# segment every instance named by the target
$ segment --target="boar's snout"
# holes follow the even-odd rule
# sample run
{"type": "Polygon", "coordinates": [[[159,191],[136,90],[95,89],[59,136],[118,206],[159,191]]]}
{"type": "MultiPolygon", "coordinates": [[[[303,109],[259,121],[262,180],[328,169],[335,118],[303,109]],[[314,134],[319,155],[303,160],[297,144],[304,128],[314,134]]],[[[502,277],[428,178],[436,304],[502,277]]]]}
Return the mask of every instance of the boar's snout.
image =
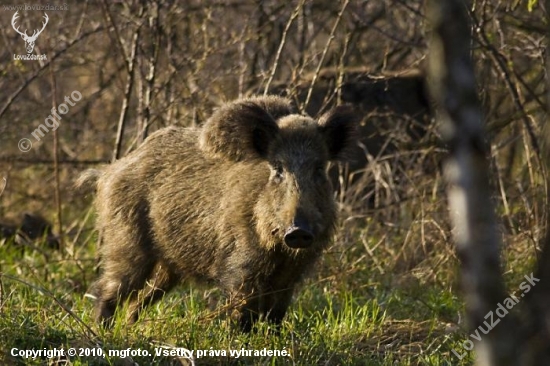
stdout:
{"type": "Polygon", "coordinates": [[[306,248],[310,246],[313,242],[314,236],[310,227],[308,223],[304,220],[296,220],[292,226],[288,228],[284,236],[285,243],[288,247],[296,249],[301,248],[306,248]]]}
{"type": "Polygon", "coordinates": [[[287,231],[284,237],[285,242],[287,246],[294,249],[301,248],[307,248],[312,244],[314,239],[313,234],[309,231],[299,227],[291,226],[287,231]]]}

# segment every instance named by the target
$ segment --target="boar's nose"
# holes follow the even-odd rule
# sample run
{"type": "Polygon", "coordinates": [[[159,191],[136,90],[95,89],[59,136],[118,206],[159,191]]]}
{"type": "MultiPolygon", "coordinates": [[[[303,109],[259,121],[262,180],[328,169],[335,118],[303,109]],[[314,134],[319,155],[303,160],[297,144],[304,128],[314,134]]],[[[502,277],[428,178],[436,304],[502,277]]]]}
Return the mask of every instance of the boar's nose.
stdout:
{"type": "Polygon", "coordinates": [[[308,224],[304,224],[295,223],[294,225],[289,228],[286,232],[284,236],[284,240],[287,246],[291,248],[306,248],[310,246],[313,242],[314,237],[308,224]]]}

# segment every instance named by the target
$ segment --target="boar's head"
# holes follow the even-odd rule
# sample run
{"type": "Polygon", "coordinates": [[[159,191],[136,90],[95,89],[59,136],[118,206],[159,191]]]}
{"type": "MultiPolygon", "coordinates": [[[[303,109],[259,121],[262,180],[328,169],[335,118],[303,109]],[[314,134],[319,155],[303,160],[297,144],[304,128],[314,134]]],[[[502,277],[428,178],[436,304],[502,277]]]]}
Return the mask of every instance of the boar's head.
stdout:
{"type": "Polygon", "coordinates": [[[254,224],[263,244],[270,248],[283,243],[288,249],[323,248],[330,242],[336,221],[336,210],[333,190],[327,175],[328,162],[342,158],[355,143],[357,121],[348,107],[338,107],[322,116],[317,120],[305,115],[293,114],[288,99],[270,96],[246,99],[227,105],[214,114],[204,127],[200,139],[200,146],[206,153],[234,161],[252,161],[256,167],[250,173],[262,175],[260,189],[254,209],[254,224]]]}

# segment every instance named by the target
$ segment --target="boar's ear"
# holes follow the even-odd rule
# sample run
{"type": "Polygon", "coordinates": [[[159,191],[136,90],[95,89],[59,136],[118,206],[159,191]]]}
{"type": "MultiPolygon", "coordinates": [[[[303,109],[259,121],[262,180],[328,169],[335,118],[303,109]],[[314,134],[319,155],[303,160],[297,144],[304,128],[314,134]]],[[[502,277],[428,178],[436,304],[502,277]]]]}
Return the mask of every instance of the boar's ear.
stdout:
{"type": "Polygon", "coordinates": [[[358,130],[359,119],[357,115],[350,106],[339,106],[321,116],[319,123],[321,132],[324,136],[328,148],[330,160],[334,160],[345,159],[347,153],[356,145],[358,130]]]}
{"type": "Polygon", "coordinates": [[[235,161],[239,161],[253,157],[266,158],[270,143],[277,134],[279,130],[276,119],[291,113],[290,101],[276,97],[256,97],[231,103],[218,110],[203,126],[199,142],[201,149],[207,153],[217,157],[224,157],[235,161]]]}

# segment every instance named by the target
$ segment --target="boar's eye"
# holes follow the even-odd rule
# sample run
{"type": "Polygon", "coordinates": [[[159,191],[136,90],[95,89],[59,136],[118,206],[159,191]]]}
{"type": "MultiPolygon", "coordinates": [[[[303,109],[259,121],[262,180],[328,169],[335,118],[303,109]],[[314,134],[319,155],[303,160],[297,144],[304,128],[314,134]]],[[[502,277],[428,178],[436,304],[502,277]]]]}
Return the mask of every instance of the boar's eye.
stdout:
{"type": "Polygon", "coordinates": [[[283,171],[283,166],[281,162],[280,161],[276,161],[273,165],[274,174],[273,179],[274,182],[278,183],[282,182],[283,178],[284,178],[283,171]]]}

